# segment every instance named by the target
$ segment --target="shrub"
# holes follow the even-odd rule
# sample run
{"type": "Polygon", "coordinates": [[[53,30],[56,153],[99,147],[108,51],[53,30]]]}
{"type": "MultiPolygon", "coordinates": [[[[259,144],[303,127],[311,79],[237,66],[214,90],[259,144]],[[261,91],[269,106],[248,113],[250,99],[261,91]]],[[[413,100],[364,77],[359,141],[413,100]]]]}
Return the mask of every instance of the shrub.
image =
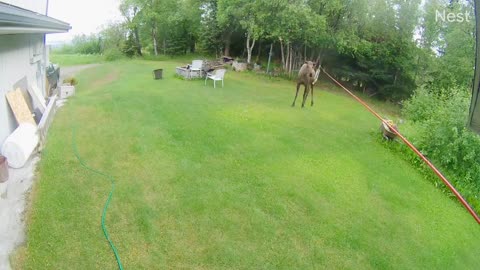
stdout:
{"type": "Polygon", "coordinates": [[[478,195],[480,191],[480,137],[466,128],[469,109],[469,94],[467,90],[459,88],[454,88],[446,90],[434,91],[423,88],[416,90],[412,98],[404,103],[404,113],[406,117],[412,121],[416,131],[415,138],[415,144],[426,156],[433,161],[449,175],[450,179],[461,192],[478,211],[480,210],[480,201],[478,195]]]}
{"type": "Polygon", "coordinates": [[[76,52],[76,51],[73,45],[69,44],[64,44],[58,47],[54,47],[52,50],[53,53],[62,54],[75,54],[76,52]]]}
{"type": "Polygon", "coordinates": [[[104,56],[105,61],[113,61],[118,60],[124,58],[124,56],[121,51],[118,51],[120,50],[113,48],[115,49],[110,49],[104,52],[103,56],[104,56]]]}
{"type": "Polygon", "coordinates": [[[64,85],[65,84],[68,84],[74,86],[78,84],[78,82],[74,77],[70,77],[63,80],[64,85]]]}

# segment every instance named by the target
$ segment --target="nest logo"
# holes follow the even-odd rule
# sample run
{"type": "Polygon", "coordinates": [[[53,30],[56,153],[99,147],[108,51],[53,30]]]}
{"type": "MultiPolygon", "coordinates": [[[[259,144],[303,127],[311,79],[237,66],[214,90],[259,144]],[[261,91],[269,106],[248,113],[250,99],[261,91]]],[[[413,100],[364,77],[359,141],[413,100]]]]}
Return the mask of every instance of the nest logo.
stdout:
{"type": "Polygon", "coordinates": [[[471,17],[470,12],[458,13],[450,12],[446,12],[446,10],[441,11],[437,10],[436,9],[436,14],[435,18],[436,22],[459,22],[457,23],[469,22],[471,21],[471,17]]]}

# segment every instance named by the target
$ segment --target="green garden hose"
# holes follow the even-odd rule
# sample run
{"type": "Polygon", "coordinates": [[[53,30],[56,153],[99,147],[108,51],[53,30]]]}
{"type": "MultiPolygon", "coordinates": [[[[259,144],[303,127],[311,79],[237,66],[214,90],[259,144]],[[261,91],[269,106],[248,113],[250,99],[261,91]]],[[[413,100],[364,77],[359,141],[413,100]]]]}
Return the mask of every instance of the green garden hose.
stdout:
{"type": "Polygon", "coordinates": [[[104,177],[110,180],[111,184],[111,190],[104,206],[102,215],[101,220],[101,225],[104,235],[110,246],[115,256],[116,261],[120,270],[123,270],[123,268],[118,251],[113,243],[110,238],[106,227],[105,222],[107,210],[114,192],[115,188],[115,181],[114,177],[110,175],[89,167],[84,160],[80,156],[76,142],[76,127],[73,127],[72,134],[72,144],[75,156],[80,163],[82,167],[96,174],[104,177]]]}

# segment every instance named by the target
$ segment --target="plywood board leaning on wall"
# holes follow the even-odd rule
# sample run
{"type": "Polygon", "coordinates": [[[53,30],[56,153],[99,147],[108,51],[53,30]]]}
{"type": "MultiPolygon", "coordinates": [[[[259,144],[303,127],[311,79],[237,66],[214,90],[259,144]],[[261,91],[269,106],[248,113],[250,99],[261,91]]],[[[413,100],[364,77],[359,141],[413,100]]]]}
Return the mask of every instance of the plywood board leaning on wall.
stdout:
{"type": "Polygon", "coordinates": [[[37,125],[28,106],[22,93],[20,89],[16,89],[16,90],[8,92],[6,95],[7,100],[11,108],[16,119],[18,124],[25,123],[29,123],[34,125],[37,126],[37,125]]]}

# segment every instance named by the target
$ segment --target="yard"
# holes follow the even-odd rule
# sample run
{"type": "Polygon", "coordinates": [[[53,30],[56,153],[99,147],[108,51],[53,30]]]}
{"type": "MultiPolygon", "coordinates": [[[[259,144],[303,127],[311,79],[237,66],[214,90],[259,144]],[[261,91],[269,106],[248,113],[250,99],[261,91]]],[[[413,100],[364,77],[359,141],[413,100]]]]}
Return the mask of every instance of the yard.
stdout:
{"type": "Polygon", "coordinates": [[[269,79],[253,75],[228,72],[224,88],[213,88],[211,80],[207,87],[200,81],[184,81],[173,77],[175,62],[125,61],[105,64],[85,71],[78,76],[77,95],[57,114],[38,172],[39,178],[32,193],[31,209],[28,214],[27,244],[16,253],[12,263],[20,269],[116,269],[116,262],[100,227],[100,218],[110,187],[109,180],[86,171],[75,158],[72,146],[72,128],[77,127],[77,143],[80,153],[88,164],[116,177],[116,188],[107,217],[107,226],[126,269],[475,269],[480,263],[479,226],[463,208],[438,190],[396,153],[383,146],[377,135],[379,122],[353,100],[334,90],[325,91],[326,83],[315,92],[316,107],[290,108],[295,87],[293,82],[269,79]],[[164,68],[164,80],[153,81],[151,71],[159,67],[164,68]]]}

